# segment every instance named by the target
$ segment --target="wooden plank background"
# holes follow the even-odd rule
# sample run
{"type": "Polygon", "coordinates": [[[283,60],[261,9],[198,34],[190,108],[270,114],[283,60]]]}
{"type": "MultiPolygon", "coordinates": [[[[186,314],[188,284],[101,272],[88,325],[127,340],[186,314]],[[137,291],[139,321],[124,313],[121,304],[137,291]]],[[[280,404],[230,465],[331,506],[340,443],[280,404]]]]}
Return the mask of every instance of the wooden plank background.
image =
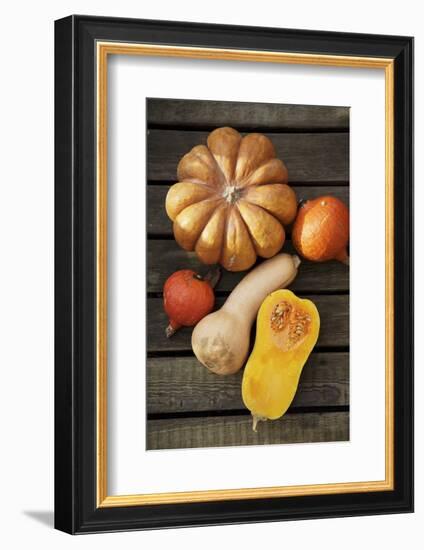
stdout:
{"type": "Polygon", "coordinates": [[[346,441],[348,432],[348,412],[321,413],[311,412],[298,414],[288,413],[278,420],[262,422],[257,432],[253,432],[251,417],[243,415],[237,416],[199,417],[176,418],[164,420],[151,420],[147,436],[147,447],[152,450],[165,449],[207,447],[216,447],[284,443],[308,443],[332,441],[346,441]]]}
{"type": "MultiPolygon", "coordinates": [[[[262,131],[273,141],[278,157],[285,161],[289,171],[289,182],[294,188],[300,200],[331,194],[349,204],[349,109],[345,107],[327,107],[162,99],[149,99],[147,105],[147,220],[148,230],[147,255],[147,449],[191,448],[195,447],[336,441],[349,440],[349,269],[337,262],[314,264],[303,260],[297,277],[290,288],[298,294],[312,299],[320,311],[321,329],[317,345],[304,368],[296,396],[287,414],[281,420],[261,423],[256,434],[251,428],[251,418],[241,399],[241,372],[225,377],[216,376],[198,363],[191,350],[191,329],[185,327],[168,340],[164,333],[167,321],[163,308],[162,291],[166,278],[177,269],[190,268],[202,273],[207,271],[194,254],[181,250],[173,238],[172,225],[165,212],[164,204],[167,191],[176,180],[176,170],[179,159],[195,145],[205,142],[209,132],[219,126],[232,126],[241,132],[262,131]]],[[[245,273],[232,273],[224,271],[216,290],[216,308],[220,306],[245,273]]],[[[293,252],[289,227],[283,251],[293,252]]],[[[250,341],[253,345],[255,327],[250,341]]]]}
{"type": "MultiPolygon", "coordinates": [[[[244,408],[240,391],[242,372],[226,377],[218,376],[204,368],[199,368],[199,364],[195,357],[174,357],[172,361],[167,357],[150,358],[147,376],[149,391],[147,397],[147,405],[150,413],[185,413],[193,411],[213,411],[240,410],[244,408]]],[[[349,366],[347,353],[327,352],[317,352],[312,354],[308,364],[302,373],[298,391],[292,404],[292,408],[314,406],[345,406],[349,404],[349,366]]]]}
{"type": "MultiPolygon", "coordinates": [[[[336,185],[348,179],[348,167],[344,161],[348,153],[349,141],[349,134],[336,132],[326,133],[294,133],[280,134],[267,132],[267,136],[272,140],[276,150],[277,157],[283,159],[289,171],[291,183],[316,184],[316,182],[336,185]]],[[[185,130],[148,130],[148,180],[153,181],[161,181],[176,182],[176,167],[180,158],[194,146],[201,143],[206,143],[206,139],[209,132],[185,130]]]]}
{"type": "Polygon", "coordinates": [[[269,131],[274,129],[280,132],[299,130],[305,131],[312,130],[323,132],[327,130],[349,131],[349,110],[345,107],[294,105],[213,101],[197,101],[169,99],[154,99],[149,101],[148,108],[148,123],[150,128],[165,128],[213,129],[220,126],[231,126],[242,131],[269,131]]]}

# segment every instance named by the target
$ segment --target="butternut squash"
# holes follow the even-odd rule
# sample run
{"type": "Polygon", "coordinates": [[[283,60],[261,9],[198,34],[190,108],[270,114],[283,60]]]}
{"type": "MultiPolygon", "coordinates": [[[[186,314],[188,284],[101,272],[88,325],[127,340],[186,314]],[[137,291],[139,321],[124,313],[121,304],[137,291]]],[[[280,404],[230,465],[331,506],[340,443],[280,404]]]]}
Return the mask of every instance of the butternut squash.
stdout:
{"type": "Polygon", "coordinates": [[[221,309],[206,316],[197,324],[192,334],[192,349],[198,360],[215,374],[225,375],[235,373],[243,366],[248,353],[251,327],[262,302],[267,295],[274,290],[289,285],[295,277],[300,260],[297,256],[281,253],[263,262],[247,274],[232,292],[221,309]]]}
{"type": "Polygon", "coordinates": [[[258,312],[256,338],[254,348],[247,362],[243,376],[242,385],[242,395],[244,403],[253,416],[253,428],[255,432],[259,420],[276,419],[281,417],[288,409],[295,395],[303,367],[318,339],[320,324],[320,319],[318,311],[312,301],[298,298],[294,293],[287,289],[277,290],[266,297],[258,312]]]}

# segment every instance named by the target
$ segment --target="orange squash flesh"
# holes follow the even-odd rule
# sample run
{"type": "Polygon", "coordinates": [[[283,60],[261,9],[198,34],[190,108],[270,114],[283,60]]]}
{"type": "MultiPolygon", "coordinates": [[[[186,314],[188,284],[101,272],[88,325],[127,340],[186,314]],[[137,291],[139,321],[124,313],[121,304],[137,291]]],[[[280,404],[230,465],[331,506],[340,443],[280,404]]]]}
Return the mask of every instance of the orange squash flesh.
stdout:
{"type": "Polygon", "coordinates": [[[298,298],[294,293],[286,289],[282,289],[269,294],[260,307],[257,319],[257,330],[254,348],[245,367],[242,384],[242,395],[245,405],[252,413],[254,431],[259,420],[276,419],[281,417],[287,410],[292,402],[296,392],[302,370],[318,338],[320,325],[320,319],[318,311],[312,301],[298,298]]]}

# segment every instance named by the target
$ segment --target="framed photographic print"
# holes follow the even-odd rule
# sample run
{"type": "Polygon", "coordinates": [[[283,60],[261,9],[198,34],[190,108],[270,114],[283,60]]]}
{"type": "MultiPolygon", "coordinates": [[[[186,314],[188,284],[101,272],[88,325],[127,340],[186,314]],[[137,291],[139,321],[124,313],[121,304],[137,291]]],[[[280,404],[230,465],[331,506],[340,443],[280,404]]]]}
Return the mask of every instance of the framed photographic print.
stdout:
{"type": "Polygon", "coordinates": [[[55,317],[55,527],[72,534],[125,530],[405,512],[413,511],[413,169],[413,38],[403,37],[76,16],[58,20],[55,26],[55,317]]]}

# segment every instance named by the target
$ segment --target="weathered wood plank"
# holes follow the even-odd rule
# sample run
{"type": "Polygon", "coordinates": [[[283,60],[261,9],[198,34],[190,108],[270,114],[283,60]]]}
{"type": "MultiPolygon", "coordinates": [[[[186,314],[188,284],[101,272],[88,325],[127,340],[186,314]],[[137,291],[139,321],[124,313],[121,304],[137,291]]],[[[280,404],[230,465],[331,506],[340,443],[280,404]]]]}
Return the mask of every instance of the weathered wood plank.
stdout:
{"type": "MultiPolygon", "coordinates": [[[[321,182],[334,183],[347,182],[349,178],[349,133],[318,133],[266,134],[272,141],[275,147],[277,156],[285,162],[288,169],[290,181],[294,183],[316,183],[321,182]]],[[[177,165],[181,157],[197,144],[205,144],[208,132],[165,130],[148,130],[148,160],[147,179],[151,181],[175,182],[177,165]]]]}
{"type": "MultiPolygon", "coordinates": [[[[169,186],[165,185],[149,185],[147,188],[147,203],[148,207],[147,228],[149,235],[166,235],[173,236],[172,223],[166,213],[165,206],[165,201],[169,186]]],[[[349,186],[292,186],[299,200],[313,199],[321,196],[330,195],[339,198],[349,207],[349,186]]],[[[288,236],[290,231],[286,230],[288,236]]]]}
{"type": "Polygon", "coordinates": [[[186,418],[159,420],[149,420],[147,430],[147,449],[166,449],[216,447],[250,445],[324,442],[333,441],[349,441],[349,412],[327,412],[317,413],[286,414],[279,420],[261,422],[256,433],[252,429],[251,415],[242,416],[186,418]]]}
{"type": "MultiPolygon", "coordinates": [[[[209,268],[198,260],[194,252],[187,252],[182,249],[172,240],[147,240],[147,259],[148,263],[147,274],[147,292],[161,292],[166,279],[175,271],[179,269],[191,269],[204,275],[209,268]]],[[[330,292],[349,291],[349,268],[339,262],[334,261],[322,263],[314,263],[304,260],[300,265],[298,274],[290,288],[295,291],[310,292],[326,291],[330,292]]],[[[230,292],[247,272],[232,273],[222,269],[222,276],[216,288],[220,291],[230,292]]],[[[281,251],[289,253],[295,253],[292,243],[288,240],[281,251]]]]}
{"type": "Polygon", "coordinates": [[[226,126],[231,126],[240,130],[247,129],[255,130],[264,128],[285,130],[292,129],[334,129],[347,130],[349,126],[349,107],[341,107],[281,104],[190,100],[153,98],[147,100],[147,117],[148,125],[189,126],[194,128],[226,126]]]}
{"type": "MultiPolygon", "coordinates": [[[[340,295],[318,296],[305,296],[314,301],[320,314],[321,323],[320,334],[317,345],[326,347],[349,346],[349,295],[340,295]]],[[[165,335],[165,328],[168,322],[164,311],[162,298],[148,298],[147,303],[147,348],[148,352],[161,351],[169,351],[171,356],[173,351],[191,351],[191,328],[182,328],[168,340],[165,335]]],[[[218,309],[226,299],[219,297],[215,302],[218,309]]]]}
{"type": "MultiPolygon", "coordinates": [[[[162,358],[148,358],[147,365],[147,414],[199,411],[219,411],[244,409],[241,392],[242,371],[230,376],[217,376],[204,367],[193,357],[184,357],[162,358]]],[[[344,406],[349,404],[349,353],[312,353],[303,369],[298,389],[291,408],[313,406],[344,406]]]]}

